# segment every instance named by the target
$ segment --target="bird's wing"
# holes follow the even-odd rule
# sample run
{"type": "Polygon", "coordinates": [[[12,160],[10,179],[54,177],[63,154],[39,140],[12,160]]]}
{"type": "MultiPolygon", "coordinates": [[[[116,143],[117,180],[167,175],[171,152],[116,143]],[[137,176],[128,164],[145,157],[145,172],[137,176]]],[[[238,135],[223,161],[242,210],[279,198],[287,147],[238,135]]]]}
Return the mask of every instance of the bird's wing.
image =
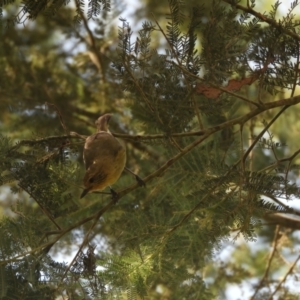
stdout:
{"type": "Polygon", "coordinates": [[[86,140],[83,153],[83,156],[86,168],[87,169],[93,164],[95,160],[99,160],[103,159],[103,161],[110,160],[114,158],[123,147],[122,146],[117,139],[114,138],[110,133],[106,132],[98,132],[88,137],[86,140]]]}

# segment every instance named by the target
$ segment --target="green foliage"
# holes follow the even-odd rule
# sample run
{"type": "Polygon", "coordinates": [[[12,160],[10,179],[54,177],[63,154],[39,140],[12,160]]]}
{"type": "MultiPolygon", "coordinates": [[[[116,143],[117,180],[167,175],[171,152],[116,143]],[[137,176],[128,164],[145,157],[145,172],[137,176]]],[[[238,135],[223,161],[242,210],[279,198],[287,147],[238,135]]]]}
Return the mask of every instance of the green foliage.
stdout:
{"type": "MultiPolygon", "coordinates": [[[[24,23],[28,20],[35,20],[39,15],[43,14],[49,18],[51,17],[55,17],[63,7],[71,4],[71,0],[57,0],[51,1],[43,0],[39,1],[31,0],[23,0],[20,6],[20,10],[12,19],[8,19],[6,24],[9,25],[12,23],[24,23]]],[[[103,11],[108,12],[111,8],[111,0],[88,0],[88,11],[87,13],[88,19],[98,17],[103,11]]],[[[74,18],[75,23],[80,23],[83,19],[84,13],[85,1],[80,0],[76,0],[75,2],[77,9],[74,18]]],[[[0,5],[1,12],[0,17],[4,17],[3,16],[2,8],[6,6],[15,2],[15,0],[1,0],[0,5]]]]}
{"type": "Polygon", "coordinates": [[[213,1],[203,6],[190,6],[188,1],[169,0],[164,19],[146,20],[137,31],[125,18],[121,18],[117,34],[108,24],[113,20],[114,7],[110,1],[76,1],[73,9],[67,1],[37,1],[25,0],[20,9],[15,1],[0,1],[1,9],[7,9],[2,16],[0,44],[0,109],[2,131],[0,137],[0,179],[3,208],[0,223],[0,299],[54,299],[60,297],[79,299],[213,299],[223,297],[228,285],[261,278],[261,283],[252,289],[257,298],[287,295],[292,299],[295,295],[285,287],[275,273],[283,247],[292,248],[295,241],[281,227],[280,217],[292,212],[296,218],[299,214],[281,199],[295,201],[300,195],[297,184],[299,144],[295,137],[298,133],[298,97],[299,41],[298,22],[293,15],[299,1],[294,1],[285,16],[280,18],[279,2],[274,3],[269,13],[256,13],[254,0],[246,7],[236,1],[213,1]],[[133,176],[123,175],[114,186],[119,196],[116,206],[107,193],[90,193],[83,199],[79,200],[83,174],[81,155],[84,137],[95,132],[94,121],[105,112],[114,112],[110,130],[126,142],[128,167],[139,173],[146,183],[146,189],[133,184],[133,176]],[[248,247],[237,249],[227,262],[214,264],[215,258],[228,241],[238,241],[241,235],[247,243],[264,241],[265,248],[253,255],[248,247]],[[280,140],[280,129],[285,116],[292,120],[290,130],[285,130],[285,140],[280,140]],[[23,27],[4,27],[5,22],[21,23],[28,19],[35,20],[23,27]],[[267,251],[270,241],[274,250],[270,255],[267,251]],[[268,223],[272,215],[278,223],[268,223]],[[276,94],[285,99],[277,102],[276,94]]]}

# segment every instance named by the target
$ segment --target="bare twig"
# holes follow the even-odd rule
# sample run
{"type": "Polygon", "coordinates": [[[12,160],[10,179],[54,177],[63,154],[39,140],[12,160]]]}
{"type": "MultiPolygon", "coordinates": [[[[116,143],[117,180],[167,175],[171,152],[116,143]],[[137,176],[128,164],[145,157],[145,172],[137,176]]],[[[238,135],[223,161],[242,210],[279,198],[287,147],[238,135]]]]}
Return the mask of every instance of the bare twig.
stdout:
{"type": "Polygon", "coordinates": [[[279,283],[274,291],[270,296],[268,299],[268,300],[272,300],[274,296],[278,291],[281,287],[281,285],[285,282],[287,278],[293,271],[293,270],[297,263],[300,259],[300,254],[289,269],[288,271],[279,283]]]}
{"type": "Polygon", "coordinates": [[[290,105],[285,105],[272,119],[267,125],[260,133],[255,139],[253,143],[251,145],[247,150],[244,155],[242,159],[242,164],[244,165],[247,158],[247,157],[250,153],[254,147],[258,142],[264,134],[270,127],[279,117],[289,106],[290,105]]]}
{"type": "MultiPolygon", "coordinates": [[[[62,283],[64,278],[65,278],[71,267],[73,265],[83,248],[88,242],[89,236],[92,231],[96,225],[99,219],[103,214],[103,213],[116,203],[113,202],[115,201],[112,201],[108,204],[95,215],[94,216],[94,221],[93,223],[86,234],[76,254],[69,265],[68,266],[65,271],[61,278],[61,283],[62,283]]],[[[59,287],[58,285],[57,289],[59,287]]]]}
{"type": "Polygon", "coordinates": [[[274,145],[273,141],[273,137],[270,131],[268,130],[266,131],[268,135],[271,142],[271,147],[270,145],[273,154],[275,158],[276,161],[278,161],[278,159],[277,154],[276,154],[274,145]]]}
{"type": "Polygon", "coordinates": [[[279,238],[279,226],[277,225],[276,227],[274,236],[272,244],[272,250],[269,256],[269,259],[268,259],[266,268],[264,274],[256,288],[256,289],[250,300],[254,300],[255,298],[255,297],[259,291],[264,285],[267,281],[268,276],[272,261],[276,252],[279,238]]]}
{"type": "Polygon", "coordinates": [[[300,153],[300,149],[298,149],[298,150],[294,152],[291,156],[281,159],[279,159],[274,163],[263,169],[257,172],[264,172],[270,169],[273,169],[274,168],[281,163],[288,161],[290,166],[293,159],[300,153]]]}
{"type": "Polygon", "coordinates": [[[60,121],[61,124],[65,132],[66,133],[67,133],[67,129],[63,119],[62,115],[60,111],[56,105],[52,103],[46,102],[45,105],[50,106],[52,106],[56,112],[59,117],[60,121]]]}
{"type": "MultiPolygon", "coordinates": [[[[299,63],[300,59],[299,54],[299,41],[297,44],[297,63],[295,65],[295,74],[294,81],[291,93],[291,97],[293,97],[295,92],[296,86],[297,88],[297,83],[299,76],[299,63]]],[[[292,161],[293,160],[290,160],[287,168],[285,176],[285,180],[287,181],[289,171],[292,161]]]]}

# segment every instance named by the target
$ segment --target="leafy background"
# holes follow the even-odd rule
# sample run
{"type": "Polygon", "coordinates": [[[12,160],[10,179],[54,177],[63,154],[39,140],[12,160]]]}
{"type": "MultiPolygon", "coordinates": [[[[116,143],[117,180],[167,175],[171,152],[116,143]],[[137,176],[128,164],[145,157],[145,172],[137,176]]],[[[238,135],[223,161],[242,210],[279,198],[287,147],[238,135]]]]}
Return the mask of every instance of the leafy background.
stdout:
{"type": "Polygon", "coordinates": [[[300,147],[298,137],[299,34],[298,1],[288,3],[253,1],[144,1],[127,20],[124,16],[134,4],[121,1],[2,1],[1,6],[0,71],[0,108],[1,122],[0,157],[1,206],[0,245],[0,299],[246,299],[298,299],[299,221],[298,155],[300,147]],[[146,188],[140,188],[131,175],[124,174],[114,186],[120,197],[115,206],[108,192],[90,194],[79,200],[84,172],[82,157],[84,137],[95,132],[94,120],[106,112],[114,113],[109,129],[126,144],[127,166],[145,180],[146,188]]]}

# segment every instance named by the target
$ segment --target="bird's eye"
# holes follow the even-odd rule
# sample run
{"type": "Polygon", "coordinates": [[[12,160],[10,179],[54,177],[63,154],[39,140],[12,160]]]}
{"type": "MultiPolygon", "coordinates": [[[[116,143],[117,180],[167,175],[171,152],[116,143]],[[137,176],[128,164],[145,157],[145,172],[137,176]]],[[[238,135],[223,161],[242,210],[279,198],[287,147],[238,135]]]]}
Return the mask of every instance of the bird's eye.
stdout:
{"type": "Polygon", "coordinates": [[[89,179],[89,183],[93,183],[94,182],[94,178],[92,177],[89,179]]]}

